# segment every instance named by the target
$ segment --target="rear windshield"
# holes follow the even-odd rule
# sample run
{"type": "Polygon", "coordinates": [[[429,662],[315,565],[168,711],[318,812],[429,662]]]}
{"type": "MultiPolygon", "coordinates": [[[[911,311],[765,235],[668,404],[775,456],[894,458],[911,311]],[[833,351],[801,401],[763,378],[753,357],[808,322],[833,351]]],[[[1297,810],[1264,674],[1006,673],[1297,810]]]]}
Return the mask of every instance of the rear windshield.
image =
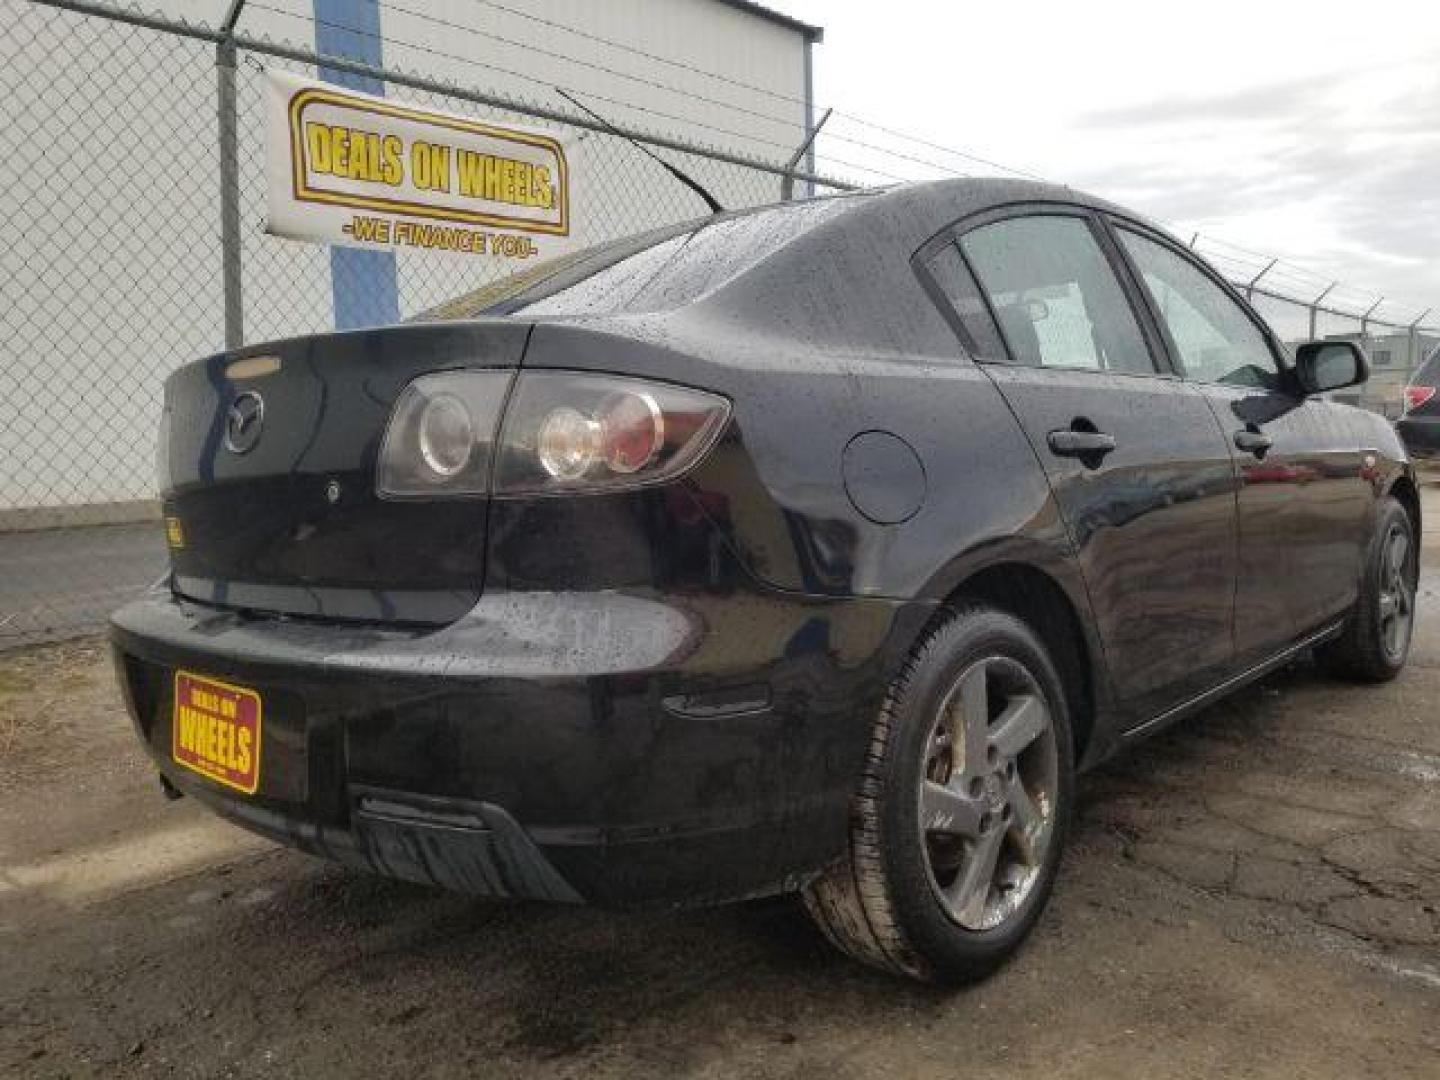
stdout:
{"type": "Polygon", "coordinates": [[[530,318],[554,318],[646,312],[672,308],[693,301],[717,289],[777,249],[823,221],[851,207],[857,195],[820,199],[712,218],[613,241],[556,258],[440,305],[418,317],[422,320],[455,319],[518,314],[530,318]]]}

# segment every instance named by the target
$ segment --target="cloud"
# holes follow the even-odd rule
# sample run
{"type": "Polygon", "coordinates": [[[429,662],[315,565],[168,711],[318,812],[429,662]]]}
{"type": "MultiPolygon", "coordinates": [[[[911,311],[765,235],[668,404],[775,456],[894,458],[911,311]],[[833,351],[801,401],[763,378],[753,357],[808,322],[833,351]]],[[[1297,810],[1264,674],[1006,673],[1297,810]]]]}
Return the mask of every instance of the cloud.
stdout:
{"type": "MultiPolygon", "coordinates": [[[[1073,171],[1074,182],[1165,220],[1225,237],[1239,220],[1264,229],[1280,216],[1310,218],[1311,226],[1284,244],[1284,253],[1317,276],[1333,275],[1360,289],[1389,288],[1413,308],[1434,297],[1440,307],[1440,76],[1426,72],[1409,80],[1392,77],[1379,94],[1369,77],[1312,77],[1204,97],[1174,96],[1127,107],[1090,111],[1079,120],[1093,141],[1107,148],[1073,171]]],[[[1274,238],[1245,234],[1237,238],[1251,246],[1274,244],[1274,238]]]]}
{"type": "Polygon", "coordinates": [[[1195,122],[1208,124],[1225,123],[1261,123],[1285,120],[1296,112],[1311,108],[1318,98],[1334,89],[1333,77],[1323,75],[1258,86],[1226,93],[1206,95],[1172,95],[1137,104],[1090,111],[1078,117],[1079,126],[1106,129],[1149,126],[1167,126],[1195,122]]]}

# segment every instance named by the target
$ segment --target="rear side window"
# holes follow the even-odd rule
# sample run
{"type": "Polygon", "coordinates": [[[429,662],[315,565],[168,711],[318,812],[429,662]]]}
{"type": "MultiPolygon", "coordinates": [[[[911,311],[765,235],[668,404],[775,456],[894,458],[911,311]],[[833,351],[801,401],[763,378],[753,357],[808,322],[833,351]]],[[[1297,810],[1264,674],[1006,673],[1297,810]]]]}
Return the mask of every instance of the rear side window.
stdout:
{"type": "Polygon", "coordinates": [[[1015,362],[1034,366],[1143,374],[1155,374],[1156,366],[1129,303],[1086,220],[1054,215],[1007,219],[970,231],[960,243],[994,312],[1015,362]]]}
{"type": "Polygon", "coordinates": [[[976,284],[955,243],[948,242],[934,253],[926,264],[929,275],[944,295],[951,309],[958,318],[968,338],[968,343],[978,358],[1003,361],[1006,357],[1005,346],[1000,338],[976,284]]]}
{"type": "Polygon", "coordinates": [[[1194,381],[1271,388],[1277,381],[1275,361],[1265,336],[1243,309],[1198,267],[1161,244],[1122,228],[1119,236],[1135,264],[1178,353],[1178,359],[1185,377],[1194,381]]]}

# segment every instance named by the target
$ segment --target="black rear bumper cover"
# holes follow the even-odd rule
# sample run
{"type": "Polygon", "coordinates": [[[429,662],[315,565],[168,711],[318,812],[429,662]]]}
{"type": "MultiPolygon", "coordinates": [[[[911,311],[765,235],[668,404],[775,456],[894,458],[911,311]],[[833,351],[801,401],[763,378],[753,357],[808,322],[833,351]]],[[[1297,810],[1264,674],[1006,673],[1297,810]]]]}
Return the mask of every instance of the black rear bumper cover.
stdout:
{"type": "Polygon", "coordinates": [[[245,616],[155,593],[117,612],[111,626],[117,664],[139,735],[165,778],[236,824],[311,853],[377,873],[487,896],[610,904],[715,902],[794,889],[841,854],[871,719],[895,663],[934,606],[877,599],[822,601],[790,594],[736,591],[724,596],[645,598],[615,594],[500,594],[483,598],[468,617],[438,632],[245,616]],[[259,689],[268,703],[260,793],[241,797],[174,763],[169,754],[170,686],[179,667],[259,689]]]}
{"type": "Polygon", "coordinates": [[[582,903],[582,897],[556,870],[515,820],[497,805],[458,799],[424,799],[411,793],[357,788],[349,828],[335,827],[220,796],[181,779],[178,789],[196,796],[219,815],[251,831],[316,856],[385,876],[498,899],[533,899],[565,903],[582,903]]]}

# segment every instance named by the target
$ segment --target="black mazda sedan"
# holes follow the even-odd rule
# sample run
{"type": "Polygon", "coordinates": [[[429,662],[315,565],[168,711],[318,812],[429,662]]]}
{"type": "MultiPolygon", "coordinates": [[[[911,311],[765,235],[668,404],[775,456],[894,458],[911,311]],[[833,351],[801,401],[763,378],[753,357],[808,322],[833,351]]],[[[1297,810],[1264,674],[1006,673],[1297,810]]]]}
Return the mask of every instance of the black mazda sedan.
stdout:
{"type": "Polygon", "coordinates": [[[1309,649],[1332,672],[1367,681],[1392,678],[1406,661],[1414,607],[1420,518],[1414,472],[1386,422],[1320,395],[1367,377],[1364,355],[1349,341],[1301,345],[1292,362],[1248,304],[1193,252],[1132,214],[1065,189],[1008,181],[957,180],[726,214],[588,250],[458,300],[412,324],[250,346],[184,366],[166,384],[161,461],[172,571],[164,586],[113,616],[113,645],[135,723],[171,794],[189,794],[245,828],[358,867],[484,895],[610,904],[711,902],[793,891],[839,947],[883,969],[947,983],[983,975],[1013,951],[1036,922],[1054,883],[1080,771],[1309,649]]]}

